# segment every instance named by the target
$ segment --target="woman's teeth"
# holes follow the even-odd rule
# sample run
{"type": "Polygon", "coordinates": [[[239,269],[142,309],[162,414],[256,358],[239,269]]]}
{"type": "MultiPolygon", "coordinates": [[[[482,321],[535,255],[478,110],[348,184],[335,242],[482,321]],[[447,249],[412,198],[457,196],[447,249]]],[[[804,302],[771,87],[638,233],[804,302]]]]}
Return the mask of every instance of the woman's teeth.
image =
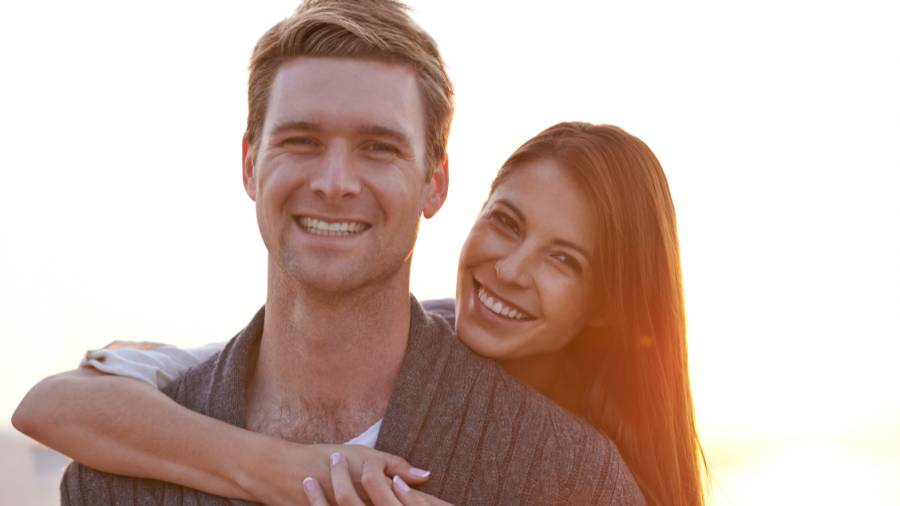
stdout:
{"type": "Polygon", "coordinates": [[[346,236],[358,234],[368,228],[368,224],[357,222],[337,222],[333,223],[306,217],[301,217],[298,222],[305,230],[316,235],[335,236],[346,236]]]}
{"type": "Polygon", "coordinates": [[[507,318],[515,320],[525,320],[530,318],[530,316],[522,312],[508,306],[502,302],[490,296],[483,287],[479,286],[477,292],[478,298],[485,307],[494,313],[507,318]]]}

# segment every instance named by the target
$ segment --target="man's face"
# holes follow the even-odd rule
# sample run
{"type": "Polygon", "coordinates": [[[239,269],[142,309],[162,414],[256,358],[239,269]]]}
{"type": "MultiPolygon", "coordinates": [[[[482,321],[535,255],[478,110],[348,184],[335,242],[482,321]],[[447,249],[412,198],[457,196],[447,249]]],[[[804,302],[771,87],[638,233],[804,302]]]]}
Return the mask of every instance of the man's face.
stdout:
{"type": "Polygon", "coordinates": [[[328,292],[344,292],[407,274],[420,214],[433,215],[446,198],[446,165],[441,166],[428,183],[425,175],[436,167],[426,167],[424,109],[414,71],[405,66],[358,59],[301,57],[282,63],[273,83],[266,117],[255,156],[245,145],[244,180],[248,195],[256,201],[258,224],[270,258],[270,266],[310,288],[328,292]]]}

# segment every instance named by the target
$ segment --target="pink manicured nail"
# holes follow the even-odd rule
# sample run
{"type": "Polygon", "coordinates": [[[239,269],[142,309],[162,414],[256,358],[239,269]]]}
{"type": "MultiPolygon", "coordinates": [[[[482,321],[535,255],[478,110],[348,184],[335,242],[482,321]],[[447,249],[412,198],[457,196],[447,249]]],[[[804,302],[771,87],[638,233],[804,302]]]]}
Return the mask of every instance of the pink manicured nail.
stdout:
{"type": "Polygon", "coordinates": [[[333,466],[337,464],[341,461],[341,455],[339,452],[335,452],[331,454],[330,458],[330,462],[332,466],[333,466]]]}
{"type": "Polygon", "coordinates": [[[394,476],[393,480],[396,486],[399,488],[404,492],[408,492],[411,490],[409,486],[398,476],[394,476]]]}
{"type": "Polygon", "coordinates": [[[307,492],[313,493],[317,491],[318,487],[317,481],[311,477],[306,477],[303,481],[303,485],[307,492]]]}
{"type": "Polygon", "coordinates": [[[414,467],[410,467],[410,473],[417,477],[424,478],[426,478],[430,476],[430,471],[414,467]]]}

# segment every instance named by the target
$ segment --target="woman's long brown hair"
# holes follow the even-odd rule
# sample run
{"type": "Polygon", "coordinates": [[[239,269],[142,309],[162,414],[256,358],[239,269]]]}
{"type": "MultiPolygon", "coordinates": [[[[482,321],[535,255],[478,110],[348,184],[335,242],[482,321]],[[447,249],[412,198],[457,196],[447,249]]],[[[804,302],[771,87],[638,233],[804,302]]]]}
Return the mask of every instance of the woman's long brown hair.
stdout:
{"type": "Polygon", "coordinates": [[[524,144],[507,160],[492,184],[491,193],[508,175],[530,160],[553,159],[578,181],[594,204],[598,234],[594,309],[606,323],[600,328],[587,328],[569,345],[560,377],[563,386],[553,391],[565,393],[553,399],[580,415],[613,439],[650,504],[684,506],[702,505],[704,501],[702,477],[706,467],[695,426],[688,371],[681,269],[674,208],[666,178],[656,157],[642,141],[617,127],[582,123],[562,123],[549,128],[524,144]]]}

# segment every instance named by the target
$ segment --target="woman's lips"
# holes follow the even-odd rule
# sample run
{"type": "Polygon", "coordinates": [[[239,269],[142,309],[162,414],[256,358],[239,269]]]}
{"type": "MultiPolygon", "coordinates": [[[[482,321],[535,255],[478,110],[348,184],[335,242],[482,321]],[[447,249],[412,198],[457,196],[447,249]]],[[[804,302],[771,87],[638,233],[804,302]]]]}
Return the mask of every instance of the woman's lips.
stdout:
{"type": "Polygon", "coordinates": [[[535,319],[530,314],[489,290],[476,280],[474,280],[475,295],[481,305],[493,314],[508,320],[515,321],[526,321],[535,319]]]}

